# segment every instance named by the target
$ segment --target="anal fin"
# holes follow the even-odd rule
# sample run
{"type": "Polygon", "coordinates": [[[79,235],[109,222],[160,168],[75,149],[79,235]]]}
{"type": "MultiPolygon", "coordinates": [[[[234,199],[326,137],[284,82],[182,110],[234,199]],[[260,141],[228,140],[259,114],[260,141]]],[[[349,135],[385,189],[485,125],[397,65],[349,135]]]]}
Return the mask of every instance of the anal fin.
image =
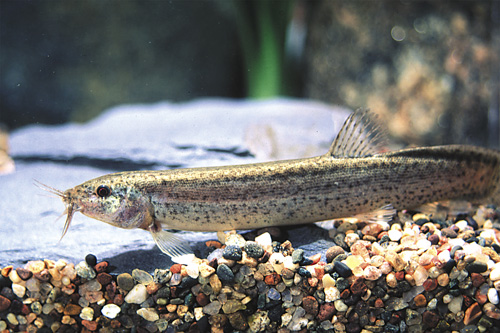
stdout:
{"type": "Polygon", "coordinates": [[[187,242],[180,237],[172,233],[161,229],[157,231],[151,231],[152,236],[155,242],[162,252],[170,256],[173,262],[185,264],[192,262],[195,257],[192,250],[187,242]]]}
{"type": "Polygon", "coordinates": [[[397,211],[393,207],[390,203],[387,205],[383,206],[376,210],[371,212],[360,214],[354,216],[357,220],[374,223],[387,224],[393,218],[397,211]]]}

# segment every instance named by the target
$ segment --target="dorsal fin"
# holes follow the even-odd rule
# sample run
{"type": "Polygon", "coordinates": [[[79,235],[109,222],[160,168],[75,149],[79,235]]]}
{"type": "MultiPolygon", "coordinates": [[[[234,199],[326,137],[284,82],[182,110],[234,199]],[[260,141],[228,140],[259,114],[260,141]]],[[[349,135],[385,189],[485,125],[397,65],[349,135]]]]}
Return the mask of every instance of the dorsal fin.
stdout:
{"type": "Polygon", "coordinates": [[[361,157],[373,155],[382,152],[386,139],[385,133],[376,122],[373,115],[366,109],[359,108],[348,117],[337,136],[333,142],[327,154],[334,157],[361,157]]]}

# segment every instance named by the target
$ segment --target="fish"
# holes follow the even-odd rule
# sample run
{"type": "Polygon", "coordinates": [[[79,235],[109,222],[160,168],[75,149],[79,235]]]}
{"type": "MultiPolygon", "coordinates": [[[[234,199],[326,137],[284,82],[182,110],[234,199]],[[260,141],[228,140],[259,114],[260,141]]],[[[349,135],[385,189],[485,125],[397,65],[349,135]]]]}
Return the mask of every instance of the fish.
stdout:
{"type": "Polygon", "coordinates": [[[500,152],[492,149],[463,145],[450,145],[410,148],[393,151],[386,150],[386,134],[370,111],[359,109],[350,114],[326,154],[315,157],[230,166],[189,168],[157,171],[132,171],[107,174],[64,191],[39,183],[41,187],[61,198],[65,205],[66,220],[61,239],[66,233],[76,212],[126,230],[138,228],[149,231],[160,250],[179,262],[192,255],[189,244],[170,230],[205,231],[226,231],[313,223],[380,211],[381,208],[407,209],[431,202],[450,200],[486,201],[495,204],[500,203],[500,152]]]}

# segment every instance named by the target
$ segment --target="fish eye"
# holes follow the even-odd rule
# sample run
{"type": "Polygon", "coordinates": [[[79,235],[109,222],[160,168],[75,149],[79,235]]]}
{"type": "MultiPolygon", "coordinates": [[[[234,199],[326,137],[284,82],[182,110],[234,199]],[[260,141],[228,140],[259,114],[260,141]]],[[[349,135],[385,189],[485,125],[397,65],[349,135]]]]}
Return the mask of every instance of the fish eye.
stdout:
{"type": "Polygon", "coordinates": [[[111,193],[111,189],[107,186],[105,185],[101,185],[97,187],[96,192],[97,195],[102,198],[108,197],[111,193]]]}

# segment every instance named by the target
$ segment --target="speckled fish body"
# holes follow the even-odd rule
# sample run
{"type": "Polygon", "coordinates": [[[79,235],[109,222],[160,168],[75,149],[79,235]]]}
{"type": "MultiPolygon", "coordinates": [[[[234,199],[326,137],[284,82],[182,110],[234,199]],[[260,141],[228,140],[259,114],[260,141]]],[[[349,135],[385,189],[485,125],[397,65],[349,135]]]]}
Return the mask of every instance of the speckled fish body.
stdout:
{"type": "MultiPolygon", "coordinates": [[[[126,186],[139,192],[146,202],[150,204],[149,210],[154,220],[165,228],[198,231],[219,231],[257,228],[280,225],[300,224],[350,216],[375,210],[387,204],[397,208],[409,208],[430,202],[451,199],[475,200],[488,197],[496,187],[499,181],[500,155],[495,151],[469,146],[444,146],[438,147],[410,149],[360,158],[336,158],[329,156],[255,164],[233,166],[156,171],[125,172],[108,175],[94,180],[91,190],[98,184],[109,186],[112,190],[117,185],[126,186]]],[[[141,227],[138,219],[138,224],[130,227],[141,227]]]]}
{"type": "Polygon", "coordinates": [[[358,111],[349,117],[327,154],[318,157],[244,165],[155,171],[139,171],[110,174],[86,182],[64,192],[49,188],[54,193],[61,196],[66,205],[67,218],[63,235],[70,224],[73,214],[77,212],[121,228],[141,228],[149,231],[162,251],[174,257],[179,257],[190,252],[182,240],[163,229],[175,229],[197,231],[222,231],[310,223],[375,211],[388,204],[398,209],[415,207],[425,203],[450,199],[485,200],[494,203],[500,203],[500,152],[478,147],[456,145],[406,149],[394,152],[380,153],[380,134],[370,121],[363,123],[366,112],[358,111]]]}

